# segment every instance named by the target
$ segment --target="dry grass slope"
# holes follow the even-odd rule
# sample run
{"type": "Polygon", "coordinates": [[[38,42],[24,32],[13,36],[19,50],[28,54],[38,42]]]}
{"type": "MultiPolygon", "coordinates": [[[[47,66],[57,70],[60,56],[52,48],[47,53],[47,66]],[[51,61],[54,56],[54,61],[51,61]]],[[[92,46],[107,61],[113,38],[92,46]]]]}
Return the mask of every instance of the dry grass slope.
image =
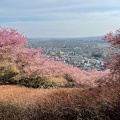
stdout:
{"type": "Polygon", "coordinates": [[[95,88],[88,88],[84,89],[78,88],[68,88],[48,89],[35,89],[16,86],[9,86],[5,85],[7,86],[0,86],[0,120],[119,120],[120,118],[120,86],[118,85],[111,85],[95,88]]]}

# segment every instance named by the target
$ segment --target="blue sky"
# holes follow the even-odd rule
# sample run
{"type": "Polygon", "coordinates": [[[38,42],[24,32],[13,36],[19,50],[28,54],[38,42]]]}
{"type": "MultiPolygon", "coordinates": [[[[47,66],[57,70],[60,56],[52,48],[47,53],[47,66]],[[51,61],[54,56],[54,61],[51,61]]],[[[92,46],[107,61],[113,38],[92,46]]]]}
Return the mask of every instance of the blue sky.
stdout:
{"type": "Polygon", "coordinates": [[[18,29],[18,31],[24,33],[28,37],[36,38],[40,37],[44,38],[61,37],[79,37],[96,36],[103,35],[110,31],[114,31],[119,28],[120,28],[120,0],[0,0],[0,26],[3,27],[9,27],[13,28],[18,29]]]}

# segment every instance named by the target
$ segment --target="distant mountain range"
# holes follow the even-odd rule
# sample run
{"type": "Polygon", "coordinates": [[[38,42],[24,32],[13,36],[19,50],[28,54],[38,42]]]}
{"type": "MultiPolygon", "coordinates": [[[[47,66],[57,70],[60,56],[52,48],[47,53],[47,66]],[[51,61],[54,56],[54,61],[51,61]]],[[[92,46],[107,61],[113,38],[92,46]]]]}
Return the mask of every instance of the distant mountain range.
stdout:
{"type": "Polygon", "coordinates": [[[102,40],[103,36],[96,36],[94,37],[83,37],[69,38],[28,38],[28,40],[43,40],[41,41],[47,40],[45,41],[50,40],[74,40],[72,39],[77,40],[90,40],[88,41],[92,40],[92,41],[96,40],[94,41],[98,40],[96,41],[102,40]]]}

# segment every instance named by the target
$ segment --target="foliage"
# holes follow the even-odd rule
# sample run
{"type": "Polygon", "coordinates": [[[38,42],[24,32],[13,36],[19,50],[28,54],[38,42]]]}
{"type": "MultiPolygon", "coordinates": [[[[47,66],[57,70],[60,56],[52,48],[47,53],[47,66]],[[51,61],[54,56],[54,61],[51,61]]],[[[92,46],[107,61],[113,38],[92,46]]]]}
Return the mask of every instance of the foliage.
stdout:
{"type": "Polygon", "coordinates": [[[22,85],[27,87],[38,88],[49,88],[57,86],[56,85],[56,84],[50,81],[48,81],[44,78],[39,78],[41,77],[35,79],[33,78],[29,79],[31,78],[27,79],[22,79],[17,82],[17,84],[22,85]]]}
{"type": "Polygon", "coordinates": [[[100,72],[96,70],[93,70],[89,72],[83,71],[76,67],[66,65],[61,62],[55,61],[47,56],[42,55],[41,53],[42,49],[38,48],[39,49],[29,48],[27,46],[27,39],[24,35],[19,33],[15,30],[10,28],[6,29],[7,28],[0,28],[0,84],[19,84],[24,85],[30,87],[42,87],[46,88],[59,86],[57,87],[74,87],[79,86],[77,87],[90,86],[98,86],[100,82],[96,81],[100,80],[109,74],[109,70],[108,70],[104,72],[100,72]]]}
{"type": "Polygon", "coordinates": [[[47,89],[36,89],[14,86],[6,85],[0,86],[0,120],[119,120],[120,118],[120,89],[119,84],[111,84],[113,85],[108,85],[100,87],[92,88],[88,89],[72,88],[73,89],[69,88],[47,89]]]}
{"type": "Polygon", "coordinates": [[[116,30],[115,33],[109,32],[111,33],[108,33],[105,37],[104,35],[103,40],[111,44],[110,51],[112,48],[112,50],[109,54],[108,52],[109,56],[109,60],[107,62],[108,66],[111,71],[114,78],[115,78],[117,79],[115,80],[120,79],[120,74],[119,76],[120,72],[120,29],[118,30],[116,30]]]}

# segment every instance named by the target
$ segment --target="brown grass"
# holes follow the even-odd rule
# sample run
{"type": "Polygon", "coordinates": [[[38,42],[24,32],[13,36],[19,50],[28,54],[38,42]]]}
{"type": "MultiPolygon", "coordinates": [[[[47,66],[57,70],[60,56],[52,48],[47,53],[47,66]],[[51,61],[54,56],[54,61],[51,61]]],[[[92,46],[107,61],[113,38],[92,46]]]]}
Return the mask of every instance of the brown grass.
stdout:
{"type": "Polygon", "coordinates": [[[93,88],[88,88],[84,89],[78,88],[68,88],[48,89],[35,89],[16,86],[11,86],[8,85],[4,86],[0,86],[0,120],[119,120],[120,118],[120,86],[118,85],[108,85],[103,87],[93,88]]]}

